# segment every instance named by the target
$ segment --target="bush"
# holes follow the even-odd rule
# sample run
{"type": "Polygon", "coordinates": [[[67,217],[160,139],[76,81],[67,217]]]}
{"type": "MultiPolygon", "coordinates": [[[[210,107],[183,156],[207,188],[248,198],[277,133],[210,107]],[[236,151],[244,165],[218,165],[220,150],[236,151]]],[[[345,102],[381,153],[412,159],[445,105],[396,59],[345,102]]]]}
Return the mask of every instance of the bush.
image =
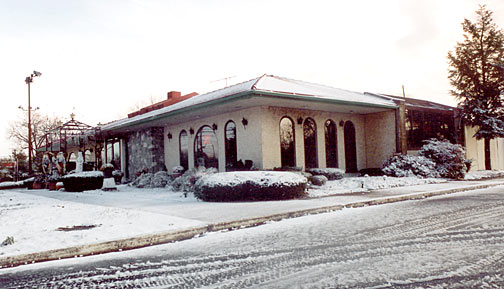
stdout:
{"type": "Polygon", "coordinates": [[[271,200],[278,200],[298,198],[306,195],[307,178],[299,174],[287,172],[268,172],[264,171],[260,172],[249,172],[243,171],[241,172],[231,172],[208,175],[201,177],[196,183],[194,187],[194,193],[197,198],[206,201],[215,201],[219,202],[226,201],[248,201],[271,200]]]}
{"type": "Polygon", "coordinates": [[[383,173],[388,176],[399,177],[419,176],[422,177],[439,177],[439,175],[435,169],[436,164],[431,160],[425,157],[421,156],[406,155],[400,154],[395,154],[390,158],[383,164],[382,169],[383,173]]]}
{"type": "Polygon", "coordinates": [[[138,178],[133,181],[131,185],[136,187],[141,188],[147,187],[147,188],[151,187],[151,183],[153,176],[153,174],[151,173],[142,173],[138,178]]]}
{"type": "Polygon", "coordinates": [[[103,181],[104,177],[103,173],[99,171],[90,171],[88,172],[84,172],[72,174],[67,175],[63,177],[63,182],[65,190],[69,192],[81,192],[87,190],[92,190],[101,189],[103,185],[103,181]]]}
{"type": "Polygon", "coordinates": [[[202,169],[198,169],[192,168],[194,169],[187,170],[183,175],[176,178],[172,183],[172,188],[176,191],[180,191],[189,192],[193,191],[194,186],[197,181],[202,177],[210,174],[214,174],[218,172],[215,168],[202,169]]]}
{"type": "Polygon", "coordinates": [[[316,186],[320,186],[325,185],[328,180],[328,178],[326,176],[322,175],[316,175],[308,178],[311,183],[316,186]]]}
{"type": "Polygon", "coordinates": [[[327,177],[328,180],[338,180],[343,178],[345,173],[343,170],[335,168],[311,168],[313,169],[309,169],[306,171],[310,173],[314,176],[321,175],[327,177]]]}
{"type": "Polygon", "coordinates": [[[153,175],[150,186],[154,188],[163,188],[172,181],[172,177],[165,171],[160,171],[156,173],[153,175]]]}
{"type": "Polygon", "coordinates": [[[462,146],[458,144],[453,144],[447,141],[442,141],[434,139],[424,141],[425,145],[422,146],[419,152],[419,155],[430,159],[435,163],[435,168],[441,177],[455,179],[462,179],[469,168],[470,161],[465,158],[465,152],[462,146]]]}

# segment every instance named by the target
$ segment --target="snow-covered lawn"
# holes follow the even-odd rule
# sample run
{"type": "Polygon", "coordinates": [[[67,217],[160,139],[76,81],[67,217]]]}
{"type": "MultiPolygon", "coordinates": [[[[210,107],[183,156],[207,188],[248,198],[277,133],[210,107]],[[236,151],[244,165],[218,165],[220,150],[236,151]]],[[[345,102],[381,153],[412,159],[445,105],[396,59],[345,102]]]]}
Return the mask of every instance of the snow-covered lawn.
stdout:
{"type": "Polygon", "coordinates": [[[365,176],[367,177],[358,177],[344,178],[340,180],[328,181],[324,186],[312,186],[308,191],[310,197],[319,197],[333,195],[354,193],[357,192],[364,192],[372,190],[391,188],[405,186],[406,186],[441,183],[447,182],[447,179],[431,178],[427,178],[407,177],[399,178],[383,176],[371,177],[365,176]]]}
{"type": "MultiPolygon", "coordinates": [[[[135,210],[86,204],[27,194],[18,193],[12,190],[2,190],[0,194],[0,244],[8,237],[14,237],[14,244],[0,247],[0,257],[29,253],[111,240],[159,232],[166,232],[201,225],[198,221],[185,219],[173,216],[152,213],[139,210],[135,210]],[[77,226],[85,227],[90,225],[91,229],[71,230],[77,226]]],[[[107,193],[99,191],[88,191],[92,194],[103,194],[101,197],[106,197],[107,193]]],[[[75,197],[77,193],[58,192],[71,195],[75,197]]],[[[100,196],[95,195],[99,202],[100,196]]]]}

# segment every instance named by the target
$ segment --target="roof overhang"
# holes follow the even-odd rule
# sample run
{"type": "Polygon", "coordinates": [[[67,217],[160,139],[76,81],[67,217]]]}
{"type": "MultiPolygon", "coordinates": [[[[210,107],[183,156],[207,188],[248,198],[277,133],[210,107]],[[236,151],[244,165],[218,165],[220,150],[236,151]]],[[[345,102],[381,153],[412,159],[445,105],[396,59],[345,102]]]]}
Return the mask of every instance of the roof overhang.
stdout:
{"type": "Polygon", "coordinates": [[[138,116],[137,119],[126,120],[121,123],[102,128],[102,132],[112,135],[119,133],[129,132],[150,127],[162,127],[168,125],[176,124],[210,116],[237,111],[249,108],[262,106],[291,108],[296,109],[322,111],[340,113],[369,114],[397,109],[398,106],[394,104],[381,104],[342,100],[334,98],[322,98],[309,95],[253,90],[249,90],[204,102],[161,113],[148,116],[138,116]]]}

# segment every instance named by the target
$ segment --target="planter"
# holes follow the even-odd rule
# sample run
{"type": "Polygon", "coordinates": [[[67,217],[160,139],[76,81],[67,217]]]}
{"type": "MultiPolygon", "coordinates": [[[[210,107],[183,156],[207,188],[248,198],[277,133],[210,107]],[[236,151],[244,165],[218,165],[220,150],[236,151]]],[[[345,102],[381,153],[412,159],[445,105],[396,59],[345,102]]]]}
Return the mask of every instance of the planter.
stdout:
{"type": "Polygon", "coordinates": [[[104,177],[102,172],[93,171],[91,172],[83,172],[64,176],[62,180],[64,184],[65,191],[72,192],[81,192],[87,190],[92,190],[101,189],[103,185],[103,181],[104,177]]]}
{"type": "Polygon", "coordinates": [[[50,191],[58,190],[57,189],[56,184],[58,183],[55,181],[50,181],[52,182],[48,182],[47,187],[50,191]]]}
{"type": "Polygon", "coordinates": [[[32,188],[35,189],[41,189],[45,188],[45,183],[34,182],[32,188]]]}
{"type": "Polygon", "coordinates": [[[114,170],[114,168],[112,167],[107,167],[103,169],[103,172],[104,178],[109,178],[113,177],[112,174],[112,173],[114,170]]]}

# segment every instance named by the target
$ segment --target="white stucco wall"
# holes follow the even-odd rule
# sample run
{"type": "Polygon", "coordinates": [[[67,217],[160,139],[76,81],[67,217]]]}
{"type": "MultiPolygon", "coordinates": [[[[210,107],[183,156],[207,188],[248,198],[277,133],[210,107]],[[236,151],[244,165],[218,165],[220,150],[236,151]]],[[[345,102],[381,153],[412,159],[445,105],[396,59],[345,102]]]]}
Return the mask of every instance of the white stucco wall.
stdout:
{"type": "MultiPolygon", "coordinates": [[[[466,158],[472,160],[471,171],[480,170],[485,170],[485,161],[484,144],[484,140],[477,140],[473,136],[477,129],[466,125],[465,130],[466,154],[466,158]]],[[[490,146],[491,166],[493,170],[504,170],[504,138],[498,138],[490,141],[490,146]]]]}
{"type": "Polygon", "coordinates": [[[264,169],[271,169],[281,166],[280,143],[280,120],[285,116],[290,117],[294,122],[295,131],[296,159],[296,166],[305,168],[304,159],[304,148],[303,125],[296,122],[300,116],[304,120],[309,117],[315,121],[317,128],[317,145],[318,167],[326,168],[325,141],[325,123],[328,119],[332,119],[336,124],[337,130],[338,152],[338,167],[345,170],[344,129],[338,124],[341,120],[346,121],[351,120],[355,126],[356,134],[357,159],[358,169],[365,168],[367,164],[365,134],[365,115],[336,113],[276,107],[266,107],[262,110],[263,124],[262,129],[263,133],[262,137],[263,149],[263,161],[264,169]]]}
{"type": "Polygon", "coordinates": [[[396,122],[395,111],[390,111],[371,114],[366,115],[365,135],[367,158],[367,168],[379,168],[392,154],[396,152],[396,122]]]}
{"type": "Polygon", "coordinates": [[[172,172],[173,167],[180,165],[179,152],[179,136],[181,131],[184,130],[188,133],[188,140],[189,168],[194,168],[194,140],[197,132],[202,126],[207,125],[211,126],[215,123],[217,126],[216,134],[218,146],[219,166],[219,171],[225,171],[225,145],[224,141],[225,135],[225,126],[228,121],[233,120],[236,126],[237,144],[237,160],[252,160],[255,167],[262,168],[261,135],[261,109],[256,107],[199,119],[175,125],[165,126],[164,130],[165,146],[165,163],[169,172],[172,172]],[[248,123],[245,127],[242,123],[243,118],[247,119],[248,123]],[[168,140],[167,133],[171,133],[172,139],[168,140]],[[190,135],[190,128],[193,128],[194,134],[190,135]]]}
{"type": "Polygon", "coordinates": [[[256,107],[195,120],[179,124],[166,126],[164,130],[165,146],[165,164],[170,173],[175,166],[179,166],[179,135],[182,130],[186,130],[189,140],[188,158],[189,168],[194,168],[194,137],[201,126],[217,124],[218,128],[216,132],[219,154],[219,171],[225,171],[224,126],[230,120],[234,120],[237,130],[237,148],[238,160],[252,160],[256,168],[263,169],[272,169],[281,165],[279,122],[285,115],[293,119],[295,130],[296,160],[296,166],[305,168],[304,153],[303,125],[296,122],[298,118],[311,118],[315,121],[317,128],[317,151],[318,167],[326,168],[325,143],[325,123],[329,118],[336,123],[337,133],[338,167],[345,170],[344,130],[339,121],[352,121],[355,127],[356,135],[357,163],[358,169],[373,167],[379,167],[384,160],[395,151],[395,112],[390,112],[367,115],[344,113],[334,113],[304,109],[297,109],[263,106],[265,107],[256,107]],[[249,121],[245,127],[242,122],[243,117],[249,121]],[[192,136],[189,131],[192,126],[195,132],[192,136]],[[172,134],[172,140],[167,139],[168,133],[172,134]]]}

